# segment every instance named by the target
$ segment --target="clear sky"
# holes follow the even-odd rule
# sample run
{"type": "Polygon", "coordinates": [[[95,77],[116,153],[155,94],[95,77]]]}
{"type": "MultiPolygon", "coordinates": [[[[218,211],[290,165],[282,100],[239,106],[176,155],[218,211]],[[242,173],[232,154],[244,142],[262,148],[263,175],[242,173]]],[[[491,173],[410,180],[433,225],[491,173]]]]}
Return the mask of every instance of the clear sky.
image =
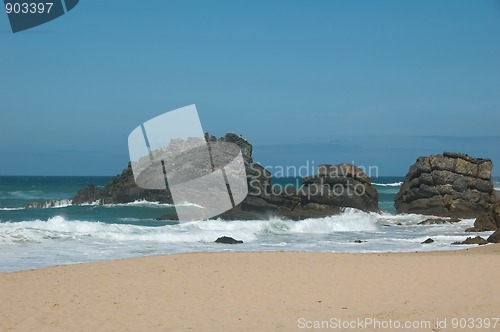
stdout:
{"type": "Polygon", "coordinates": [[[416,157],[450,150],[493,159],[495,176],[500,174],[500,1],[420,0],[369,1],[295,0],[278,1],[206,0],[81,0],[79,5],[62,17],[34,29],[12,34],[6,13],[0,12],[0,175],[115,175],[127,166],[128,158],[127,136],[136,126],[153,117],[182,106],[196,104],[204,130],[219,136],[229,131],[241,134],[254,144],[254,158],[265,165],[277,166],[348,162],[379,168],[379,175],[404,175],[416,157]]]}

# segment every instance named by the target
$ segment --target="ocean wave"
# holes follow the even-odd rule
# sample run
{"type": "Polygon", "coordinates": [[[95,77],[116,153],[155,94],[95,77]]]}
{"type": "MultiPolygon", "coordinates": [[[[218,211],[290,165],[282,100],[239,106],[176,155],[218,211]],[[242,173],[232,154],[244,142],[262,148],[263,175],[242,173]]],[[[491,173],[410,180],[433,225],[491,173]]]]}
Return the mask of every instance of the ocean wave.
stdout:
{"type": "MultiPolygon", "coordinates": [[[[392,214],[388,212],[382,212],[377,214],[379,219],[380,224],[384,226],[414,226],[423,227],[424,225],[418,225],[419,223],[428,219],[448,219],[430,215],[416,214],[392,214]]],[[[476,219],[461,219],[460,221],[454,224],[462,226],[472,226],[475,220],[476,219]]],[[[437,227],[449,225],[449,223],[444,224],[440,224],[426,225],[425,226],[437,227]]]]}
{"type": "Polygon", "coordinates": [[[5,208],[0,208],[0,211],[13,211],[26,209],[23,207],[3,207],[5,208]]]}
{"type": "MultiPolygon", "coordinates": [[[[27,208],[62,208],[72,206],[97,206],[110,208],[117,207],[140,207],[159,208],[172,207],[175,205],[172,204],[156,202],[144,200],[137,200],[132,202],[126,203],[116,203],[104,204],[101,200],[97,200],[93,202],[90,202],[78,204],[73,204],[72,199],[65,199],[61,200],[55,200],[39,202],[35,202],[28,204],[27,208]]],[[[181,206],[202,208],[201,206],[193,203],[185,202],[180,204],[177,204],[177,206],[181,206]]]]}
{"type": "MultiPolygon", "coordinates": [[[[260,245],[267,242],[274,246],[278,243],[299,243],[303,241],[321,246],[321,241],[340,243],[349,243],[354,238],[362,235],[363,239],[370,239],[371,244],[382,243],[381,248],[395,242],[398,248],[403,248],[397,243],[415,242],[424,241],[423,237],[431,237],[451,235],[457,236],[474,223],[474,219],[464,219],[457,223],[437,225],[418,225],[419,222],[432,217],[418,214],[395,215],[388,213],[363,212],[349,207],[341,214],[323,218],[313,218],[296,221],[279,218],[269,218],[265,220],[224,220],[220,219],[191,221],[166,225],[160,221],[157,225],[149,223],[148,225],[121,223],[105,223],[97,221],[73,220],[60,215],[43,220],[38,220],[15,222],[0,222],[0,245],[5,244],[45,243],[49,241],[68,240],[89,243],[114,243],[118,245],[134,246],[140,243],[148,245],[154,243],[189,246],[194,250],[200,245],[209,246],[220,236],[229,236],[249,244],[260,245]]],[[[121,218],[120,221],[135,223],[142,220],[129,217],[127,219],[121,218]]],[[[445,243],[448,239],[443,238],[441,242],[445,243]]]]}
{"type": "Polygon", "coordinates": [[[72,205],[72,200],[70,199],[64,199],[60,200],[54,200],[39,202],[35,202],[28,204],[27,208],[40,208],[44,209],[49,208],[62,208],[67,207],[72,205]]]}
{"type": "Polygon", "coordinates": [[[183,202],[184,203],[174,205],[174,204],[156,202],[148,201],[144,199],[140,199],[135,201],[127,203],[109,203],[105,204],[100,200],[94,201],[96,202],[78,204],[84,206],[94,206],[111,207],[109,208],[116,207],[124,207],[128,206],[141,207],[161,207],[159,208],[178,206],[185,206],[202,208],[203,207],[195,203],[183,202]]]}
{"type": "Polygon", "coordinates": [[[398,187],[402,185],[403,184],[402,180],[401,182],[387,183],[372,183],[372,185],[380,186],[385,187],[398,187]]]}
{"type": "Polygon", "coordinates": [[[57,216],[44,220],[0,223],[0,243],[39,242],[57,239],[67,239],[93,241],[147,241],[165,243],[211,243],[221,236],[230,236],[248,242],[255,241],[259,236],[278,235],[312,235],[331,234],[337,232],[377,232],[377,214],[366,213],[352,209],[340,215],[323,218],[308,219],[296,221],[273,218],[266,220],[237,220],[233,221],[219,220],[202,220],[162,226],[142,226],[127,224],[110,224],[99,222],[80,220],[69,220],[62,216],[57,216]]]}
{"type": "Polygon", "coordinates": [[[176,205],[167,203],[162,203],[155,201],[137,200],[132,202],[126,203],[121,203],[103,204],[98,201],[91,203],[80,204],[83,205],[93,205],[112,208],[113,207],[138,207],[159,208],[172,207],[177,206],[190,207],[203,208],[203,207],[194,203],[184,202],[176,205]]]}

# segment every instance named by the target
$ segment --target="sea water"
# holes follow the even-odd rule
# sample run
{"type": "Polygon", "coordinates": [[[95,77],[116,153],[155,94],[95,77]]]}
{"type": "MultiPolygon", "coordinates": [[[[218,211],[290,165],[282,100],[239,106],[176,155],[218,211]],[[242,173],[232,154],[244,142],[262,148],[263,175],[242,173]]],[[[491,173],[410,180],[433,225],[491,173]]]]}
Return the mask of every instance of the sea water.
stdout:
{"type": "MultiPolygon", "coordinates": [[[[154,202],[138,201],[126,204],[100,205],[96,202],[82,205],[73,205],[71,199],[79,189],[91,184],[103,187],[111,177],[4,177],[0,178],[0,271],[15,271],[55,265],[154,255],[192,252],[244,251],[312,251],[341,252],[399,252],[445,250],[464,248],[450,243],[463,240],[468,236],[489,236],[492,232],[478,233],[464,233],[465,229],[473,225],[474,219],[464,219],[457,223],[437,225],[417,225],[430,216],[412,214],[394,215],[394,197],[403,181],[403,177],[380,177],[372,179],[379,195],[380,213],[369,213],[347,208],[342,214],[324,218],[314,218],[298,221],[276,218],[264,220],[203,220],[188,222],[157,220],[158,216],[175,211],[173,206],[154,202]],[[228,245],[213,243],[220,236],[229,236],[245,242],[237,245],[228,245]],[[30,207],[31,203],[50,199],[53,203],[41,208],[30,207]],[[421,244],[430,236],[436,242],[429,244],[421,244]]],[[[275,179],[276,183],[296,183],[296,179],[275,179]]],[[[494,184],[496,189],[500,189],[500,179],[495,177],[494,184]]]]}

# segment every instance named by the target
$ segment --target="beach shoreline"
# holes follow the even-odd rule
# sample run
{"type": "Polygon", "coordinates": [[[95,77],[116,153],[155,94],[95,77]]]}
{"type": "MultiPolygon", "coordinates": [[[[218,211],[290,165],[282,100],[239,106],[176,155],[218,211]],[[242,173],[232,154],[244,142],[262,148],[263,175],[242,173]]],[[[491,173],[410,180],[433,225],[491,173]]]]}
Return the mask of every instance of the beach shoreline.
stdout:
{"type": "Polygon", "coordinates": [[[310,330],[318,326],[324,329],[341,329],[341,324],[354,323],[359,324],[353,330],[377,330],[389,328],[389,323],[430,322],[418,330],[450,331],[453,320],[473,318],[484,324],[484,319],[498,317],[500,301],[497,297],[498,285],[500,245],[488,245],[465,250],[404,253],[336,253],[314,252],[258,252],[190,253],[136,258],[50,267],[34,270],[0,273],[0,292],[4,299],[0,307],[0,330],[5,331],[121,331],[126,330],[143,331],[212,330],[229,329],[241,331],[271,331],[310,330]],[[370,320],[380,326],[366,325],[370,320]]]}

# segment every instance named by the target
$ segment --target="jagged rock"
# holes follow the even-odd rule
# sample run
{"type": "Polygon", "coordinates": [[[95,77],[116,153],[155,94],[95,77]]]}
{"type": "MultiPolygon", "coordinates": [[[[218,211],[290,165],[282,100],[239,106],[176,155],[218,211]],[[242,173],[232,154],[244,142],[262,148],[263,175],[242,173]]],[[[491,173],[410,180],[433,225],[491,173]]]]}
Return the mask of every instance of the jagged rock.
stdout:
{"type": "Polygon", "coordinates": [[[371,185],[371,181],[361,169],[349,164],[331,165],[319,165],[317,176],[309,176],[302,179],[303,188],[288,188],[288,190],[273,190],[270,174],[263,175],[261,170],[255,168],[255,164],[251,164],[250,168],[256,172],[247,172],[249,187],[254,187],[255,190],[249,190],[249,194],[240,205],[218,216],[224,219],[265,219],[271,216],[278,216],[294,220],[299,220],[309,218],[318,218],[338,214],[346,207],[356,208],[365,211],[378,211],[378,196],[376,191],[371,185]]]}
{"type": "Polygon", "coordinates": [[[460,221],[460,219],[456,218],[445,219],[441,218],[430,218],[418,223],[418,225],[431,225],[438,224],[455,223],[460,221]]]}
{"type": "MultiPolygon", "coordinates": [[[[272,186],[271,173],[259,164],[254,162],[252,156],[253,149],[251,143],[242,137],[230,132],[219,139],[206,132],[205,141],[209,143],[222,142],[235,143],[240,147],[245,166],[249,194],[242,202],[232,209],[214,218],[233,219],[265,219],[271,216],[277,216],[296,220],[329,216],[340,213],[343,208],[350,207],[360,209],[364,211],[378,211],[378,195],[371,183],[370,178],[360,169],[350,164],[332,165],[320,165],[318,169],[318,175],[302,178],[303,188],[278,188],[272,186]]],[[[158,190],[144,189],[137,187],[130,164],[121,174],[109,181],[105,188],[98,188],[90,186],[79,191],[73,199],[73,204],[78,204],[98,201],[103,204],[114,203],[125,203],[137,200],[158,201],[164,203],[173,203],[169,190],[158,190]]],[[[189,167],[193,168],[190,163],[183,163],[184,159],[188,161],[194,158],[188,154],[183,154],[178,166],[180,175],[189,174],[189,167]]],[[[183,142],[171,142],[169,148],[182,150],[183,142]]],[[[178,220],[174,212],[160,217],[159,219],[178,220]]],[[[166,153],[160,149],[152,153],[166,153]]],[[[194,166],[193,172],[200,170],[194,166]]]]}
{"type": "Polygon", "coordinates": [[[127,168],[122,171],[123,172],[109,181],[104,188],[98,188],[94,185],[91,185],[78,191],[76,195],[72,200],[73,204],[91,203],[92,202],[98,201],[102,204],[128,203],[138,200],[142,200],[166,203],[172,203],[172,199],[169,190],[149,190],[143,189],[137,186],[134,179],[130,162],[127,168]]]}
{"type": "Polygon", "coordinates": [[[429,238],[424,241],[420,243],[422,244],[429,244],[435,242],[432,238],[429,238]]]}
{"type": "Polygon", "coordinates": [[[494,231],[500,228],[500,201],[496,201],[498,202],[487,211],[479,215],[476,219],[473,227],[466,229],[466,232],[475,232],[494,231]]]}
{"type": "Polygon", "coordinates": [[[495,203],[496,199],[491,178],[492,163],[490,159],[474,158],[465,154],[445,152],[441,155],[434,155],[426,157],[419,157],[415,164],[411,166],[403,184],[395,198],[396,213],[417,213],[444,217],[473,218],[486,211],[495,203]]]}
{"type": "Polygon", "coordinates": [[[350,207],[359,209],[365,211],[379,211],[378,204],[378,194],[375,188],[371,184],[370,178],[366,175],[362,169],[350,164],[341,164],[337,165],[319,165],[318,170],[318,175],[305,177],[302,180],[303,185],[302,192],[303,197],[307,197],[308,202],[343,207],[350,207]]]}
{"type": "Polygon", "coordinates": [[[461,242],[455,242],[451,244],[455,245],[468,245],[472,244],[483,245],[488,243],[488,241],[483,238],[479,236],[477,236],[473,238],[471,237],[467,237],[466,240],[465,240],[461,242]]]}
{"type": "Polygon", "coordinates": [[[493,234],[488,237],[487,241],[491,243],[500,243],[500,229],[497,229],[493,234]]]}
{"type": "Polygon", "coordinates": [[[224,237],[220,237],[214,242],[218,243],[229,244],[240,244],[244,242],[240,240],[237,240],[231,237],[223,236],[224,237]]]}

